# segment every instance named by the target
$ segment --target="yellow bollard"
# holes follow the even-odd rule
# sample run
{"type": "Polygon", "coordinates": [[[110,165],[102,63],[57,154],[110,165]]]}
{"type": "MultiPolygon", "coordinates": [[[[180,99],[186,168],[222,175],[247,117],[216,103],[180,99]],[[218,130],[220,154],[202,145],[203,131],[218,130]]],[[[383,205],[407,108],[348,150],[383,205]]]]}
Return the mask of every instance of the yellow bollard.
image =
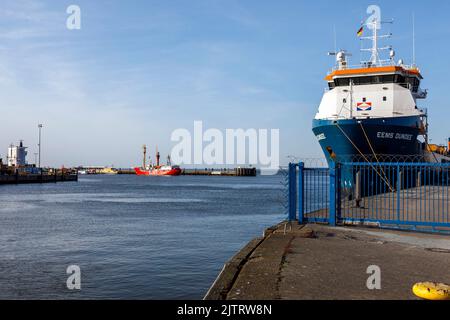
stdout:
{"type": "Polygon", "coordinates": [[[418,283],[414,285],[412,290],[415,295],[423,299],[441,301],[446,300],[450,300],[450,286],[442,283],[424,282],[422,283],[418,283]]]}

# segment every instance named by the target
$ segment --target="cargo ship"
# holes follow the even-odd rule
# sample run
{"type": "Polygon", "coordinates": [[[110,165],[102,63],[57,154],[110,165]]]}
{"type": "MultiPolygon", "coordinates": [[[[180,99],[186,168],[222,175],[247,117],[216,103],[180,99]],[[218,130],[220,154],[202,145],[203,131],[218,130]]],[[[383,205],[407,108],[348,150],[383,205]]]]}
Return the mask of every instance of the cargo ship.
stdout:
{"type": "Polygon", "coordinates": [[[379,35],[383,23],[375,18],[363,24],[357,33],[361,40],[371,40],[371,47],[360,50],[370,53],[370,59],[354,66],[349,64],[348,59],[351,55],[345,50],[328,53],[336,58],[336,65],[325,78],[328,85],[324,94],[313,123],[313,131],[319,142],[328,162],[339,160],[344,161],[378,161],[381,155],[404,156],[405,161],[412,156],[421,158],[420,161],[443,162],[450,160],[449,155],[450,146],[441,150],[440,155],[436,155],[433,146],[428,145],[428,122],[427,110],[418,107],[418,101],[427,98],[427,90],[420,88],[423,77],[421,71],[415,64],[406,65],[403,60],[395,61],[396,54],[392,46],[379,47],[380,40],[390,38],[392,34],[379,35]],[[364,37],[363,32],[371,29],[372,35],[364,37]]]}
{"type": "Polygon", "coordinates": [[[177,176],[181,175],[182,171],[180,167],[172,165],[171,162],[170,156],[167,157],[167,161],[166,165],[160,165],[160,153],[156,149],[156,165],[153,165],[150,161],[150,165],[146,165],[146,158],[147,148],[144,144],[143,149],[143,166],[139,168],[139,167],[134,168],[136,175],[141,176],[177,176]]]}

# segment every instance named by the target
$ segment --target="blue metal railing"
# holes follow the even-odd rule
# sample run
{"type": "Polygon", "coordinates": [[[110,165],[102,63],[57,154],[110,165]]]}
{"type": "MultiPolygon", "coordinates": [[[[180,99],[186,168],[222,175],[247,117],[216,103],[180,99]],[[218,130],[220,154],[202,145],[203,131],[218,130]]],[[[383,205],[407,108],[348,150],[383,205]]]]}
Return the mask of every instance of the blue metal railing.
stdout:
{"type": "Polygon", "coordinates": [[[291,221],[296,220],[297,212],[297,204],[296,206],[297,200],[297,188],[296,181],[297,169],[297,165],[295,164],[289,164],[288,174],[289,178],[288,183],[288,193],[289,209],[288,213],[289,215],[289,221],[291,221]]]}
{"type": "Polygon", "coordinates": [[[410,229],[421,231],[444,232],[450,232],[450,163],[373,163],[345,162],[334,164],[329,168],[313,168],[305,167],[304,163],[294,164],[289,165],[289,220],[297,220],[301,223],[327,223],[331,225],[342,224],[369,224],[377,227],[410,229]]]}
{"type": "Polygon", "coordinates": [[[342,197],[340,219],[344,222],[362,222],[375,223],[382,227],[396,228],[431,231],[450,231],[450,164],[421,163],[343,163],[341,168],[344,175],[341,179],[350,181],[351,187],[341,188],[340,192],[342,197]]]}
{"type": "Polygon", "coordinates": [[[330,188],[329,168],[312,168],[306,167],[304,163],[289,164],[289,181],[288,185],[289,190],[288,194],[289,210],[289,221],[297,220],[301,223],[327,223],[329,218],[330,188]]]}

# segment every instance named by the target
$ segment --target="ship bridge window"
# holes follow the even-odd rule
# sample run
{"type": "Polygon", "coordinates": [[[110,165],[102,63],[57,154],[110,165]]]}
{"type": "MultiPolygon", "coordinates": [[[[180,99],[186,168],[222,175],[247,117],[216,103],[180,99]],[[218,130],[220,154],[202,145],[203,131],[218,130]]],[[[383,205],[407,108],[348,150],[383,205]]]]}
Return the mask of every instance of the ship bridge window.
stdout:
{"type": "Polygon", "coordinates": [[[412,90],[414,92],[418,92],[418,91],[420,84],[420,80],[415,77],[409,77],[407,80],[407,82],[412,90]]]}
{"type": "Polygon", "coordinates": [[[383,75],[385,76],[381,76],[382,80],[382,83],[394,83],[395,79],[395,75],[383,75]]]}
{"type": "Polygon", "coordinates": [[[350,78],[338,78],[340,79],[335,79],[335,86],[349,86],[349,84],[350,78]]]}
{"type": "Polygon", "coordinates": [[[397,83],[402,84],[406,82],[406,80],[404,76],[400,75],[395,75],[395,83],[397,83]]]}
{"type": "Polygon", "coordinates": [[[380,77],[376,76],[371,76],[373,77],[357,77],[353,78],[353,81],[354,85],[365,85],[376,84],[380,83],[380,77]]]}
{"type": "Polygon", "coordinates": [[[362,85],[385,84],[393,83],[406,84],[406,78],[401,75],[395,75],[394,74],[390,75],[368,76],[362,77],[340,78],[334,80],[334,87],[345,86],[350,86],[350,79],[354,85],[362,85]]]}

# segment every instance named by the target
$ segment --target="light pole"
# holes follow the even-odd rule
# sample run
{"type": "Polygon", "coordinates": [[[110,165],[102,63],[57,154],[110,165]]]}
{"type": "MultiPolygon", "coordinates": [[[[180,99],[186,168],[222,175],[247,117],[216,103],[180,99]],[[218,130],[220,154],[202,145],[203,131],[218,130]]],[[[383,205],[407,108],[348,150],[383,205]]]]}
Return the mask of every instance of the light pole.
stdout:
{"type": "Polygon", "coordinates": [[[35,161],[34,160],[35,166],[37,166],[37,159],[38,153],[34,153],[35,161]]]}
{"type": "Polygon", "coordinates": [[[38,168],[41,168],[41,131],[43,127],[43,125],[42,124],[38,124],[39,134],[39,141],[38,146],[39,150],[38,153],[39,157],[38,168]]]}

